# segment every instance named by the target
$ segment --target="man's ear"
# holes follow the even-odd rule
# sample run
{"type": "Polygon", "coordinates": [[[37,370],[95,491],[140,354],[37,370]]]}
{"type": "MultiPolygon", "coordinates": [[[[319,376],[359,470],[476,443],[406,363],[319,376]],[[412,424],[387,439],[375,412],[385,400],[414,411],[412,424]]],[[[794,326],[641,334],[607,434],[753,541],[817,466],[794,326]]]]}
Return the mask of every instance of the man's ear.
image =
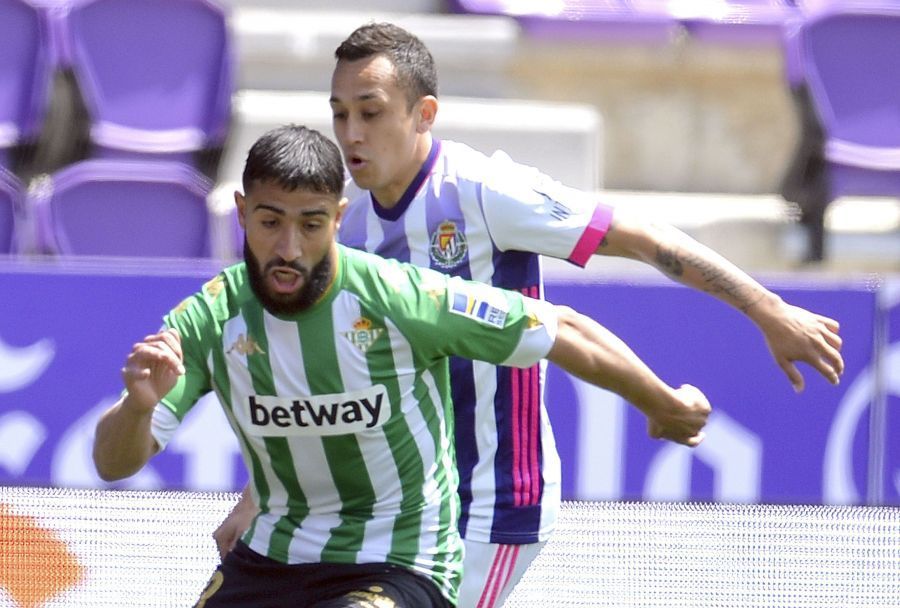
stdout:
{"type": "Polygon", "coordinates": [[[417,124],[417,133],[426,133],[432,129],[438,109],[438,101],[436,97],[429,95],[423,97],[418,101],[417,124]]]}
{"type": "Polygon", "coordinates": [[[342,218],[345,211],[348,205],[349,201],[347,197],[343,197],[339,202],[335,220],[336,229],[340,227],[342,218]]]}
{"type": "Polygon", "coordinates": [[[245,222],[246,200],[242,194],[238,191],[234,191],[234,196],[237,210],[237,214],[238,218],[241,228],[246,229],[245,222]]]}

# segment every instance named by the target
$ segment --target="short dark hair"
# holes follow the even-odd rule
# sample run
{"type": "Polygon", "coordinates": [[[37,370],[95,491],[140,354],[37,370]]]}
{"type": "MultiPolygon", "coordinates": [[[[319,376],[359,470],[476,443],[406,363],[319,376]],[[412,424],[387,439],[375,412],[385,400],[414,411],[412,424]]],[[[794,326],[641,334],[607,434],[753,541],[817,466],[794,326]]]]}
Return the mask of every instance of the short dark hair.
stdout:
{"type": "Polygon", "coordinates": [[[372,23],[361,26],[354,31],[336,48],[335,55],[337,61],[354,61],[381,54],[387,57],[395,67],[398,84],[406,93],[408,104],[410,109],[422,96],[438,96],[438,79],[434,60],[429,50],[419,38],[406,30],[391,23],[372,23]]]}
{"type": "Polygon", "coordinates": [[[342,197],[345,178],[340,151],[332,141],[318,131],[302,126],[291,124],[272,129],[260,137],[252,146],[247,157],[242,177],[243,193],[248,194],[254,183],[269,181],[289,191],[301,189],[324,194],[333,194],[338,200],[342,197]]]}

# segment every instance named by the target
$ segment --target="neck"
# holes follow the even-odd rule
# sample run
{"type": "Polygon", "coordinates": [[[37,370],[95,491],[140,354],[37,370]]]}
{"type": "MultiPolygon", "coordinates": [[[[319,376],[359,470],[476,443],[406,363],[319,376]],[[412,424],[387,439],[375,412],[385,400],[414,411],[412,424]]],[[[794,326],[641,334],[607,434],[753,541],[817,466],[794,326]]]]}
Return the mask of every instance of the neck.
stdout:
{"type": "Polygon", "coordinates": [[[398,204],[407,190],[410,186],[428,157],[433,144],[433,139],[430,131],[418,136],[414,152],[409,164],[400,181],[391,186],[372,192],[380,205],[388,210],[398,204]]]}

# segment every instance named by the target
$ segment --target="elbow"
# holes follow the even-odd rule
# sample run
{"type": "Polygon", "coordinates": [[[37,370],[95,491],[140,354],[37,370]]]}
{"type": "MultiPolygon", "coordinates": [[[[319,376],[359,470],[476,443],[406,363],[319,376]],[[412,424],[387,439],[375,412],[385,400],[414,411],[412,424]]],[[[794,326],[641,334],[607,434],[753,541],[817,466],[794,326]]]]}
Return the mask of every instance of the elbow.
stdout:
{"type": "Polygon", "coordinates": [[[98,475],[103,482],[112,482],[120,480],[128,476],[122,474],[118,471],[114,470],[113,468],[99,462],[95,458],[94,464],[98,475]]]}
{"type": "Polygon", "coordinates": [[[134,472],[129,472],[124,470],[114,462],[106,458],[95,449],[93,456],[94,467],[100,479],[106,482],[112,482],[120,480],[130,476],[134,472]]]}
{"type": "Polygon", "coordinates": [[[137,473],[146,463],[149,459],[149,455],[143,457],[133,453],[123,454],[112,453],[101,448],[101,446],[95,445],[92,455],[95,469],[99,477],[105,482],[112,482],[127,478],[137,473]]]}
{"type": "Polygon", "coordinates": [[[126,476],[117,474],[98,465],[96,468],[98,475],[102,481],[107,482],[113,482],[118,481],[125,478],[126,476]]]}

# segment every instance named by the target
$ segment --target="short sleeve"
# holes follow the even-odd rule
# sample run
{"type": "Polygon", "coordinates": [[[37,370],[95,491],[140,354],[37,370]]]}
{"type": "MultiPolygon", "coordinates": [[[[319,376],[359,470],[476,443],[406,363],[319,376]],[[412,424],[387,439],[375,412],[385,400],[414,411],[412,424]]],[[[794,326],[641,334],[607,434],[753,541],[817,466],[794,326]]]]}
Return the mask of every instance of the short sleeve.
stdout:
{"type": "Polygon", "coordinates": [[[597,194],[584,192],[564,185],[533,168],[515,163],[504,155],[495,154],[490,160],[490,166],[485,172],[481,190],[482,209],[493,241],[500,250],[523,250],[566,260],[583,267],[596,250],[609,228],[612,218],[612,207],[599,202],[597,194]]]}
{"type": "MultiPolygon", "coordinates": [[[[187,299],[169,313],[165,318],[166,326],[177,330],[180,335],[185,373],[179,377],[175,385],[161,401],[156,410],[165,407],[179,423],[200,398],[211,391],[211,378],[206,354],[209,350],[205,342],[204,328],[208,325],[209,311],[202,293],[187,299]]],[[[167,421],[171,427],[171,420],[167,417],[159,417],[159,422],[167,421]]],[[[158,412],[154,412],[154,424],[157,424],[158,412]]]]}
{"type": "Polygon", "coordinates": [[[411,286],[419,295],[412,300],[417,304],[407,308],[407,314],[398,317],[404,333],[419,353],[430,353],[434,357],[456,356],[498,364],[528,367],[543,358],[549,350],[555,337],[556,318],[553,309],[513,291],[504,290],[481,283],[448,276],[431,270],[404,265],[411,279],[411,286]]]}

